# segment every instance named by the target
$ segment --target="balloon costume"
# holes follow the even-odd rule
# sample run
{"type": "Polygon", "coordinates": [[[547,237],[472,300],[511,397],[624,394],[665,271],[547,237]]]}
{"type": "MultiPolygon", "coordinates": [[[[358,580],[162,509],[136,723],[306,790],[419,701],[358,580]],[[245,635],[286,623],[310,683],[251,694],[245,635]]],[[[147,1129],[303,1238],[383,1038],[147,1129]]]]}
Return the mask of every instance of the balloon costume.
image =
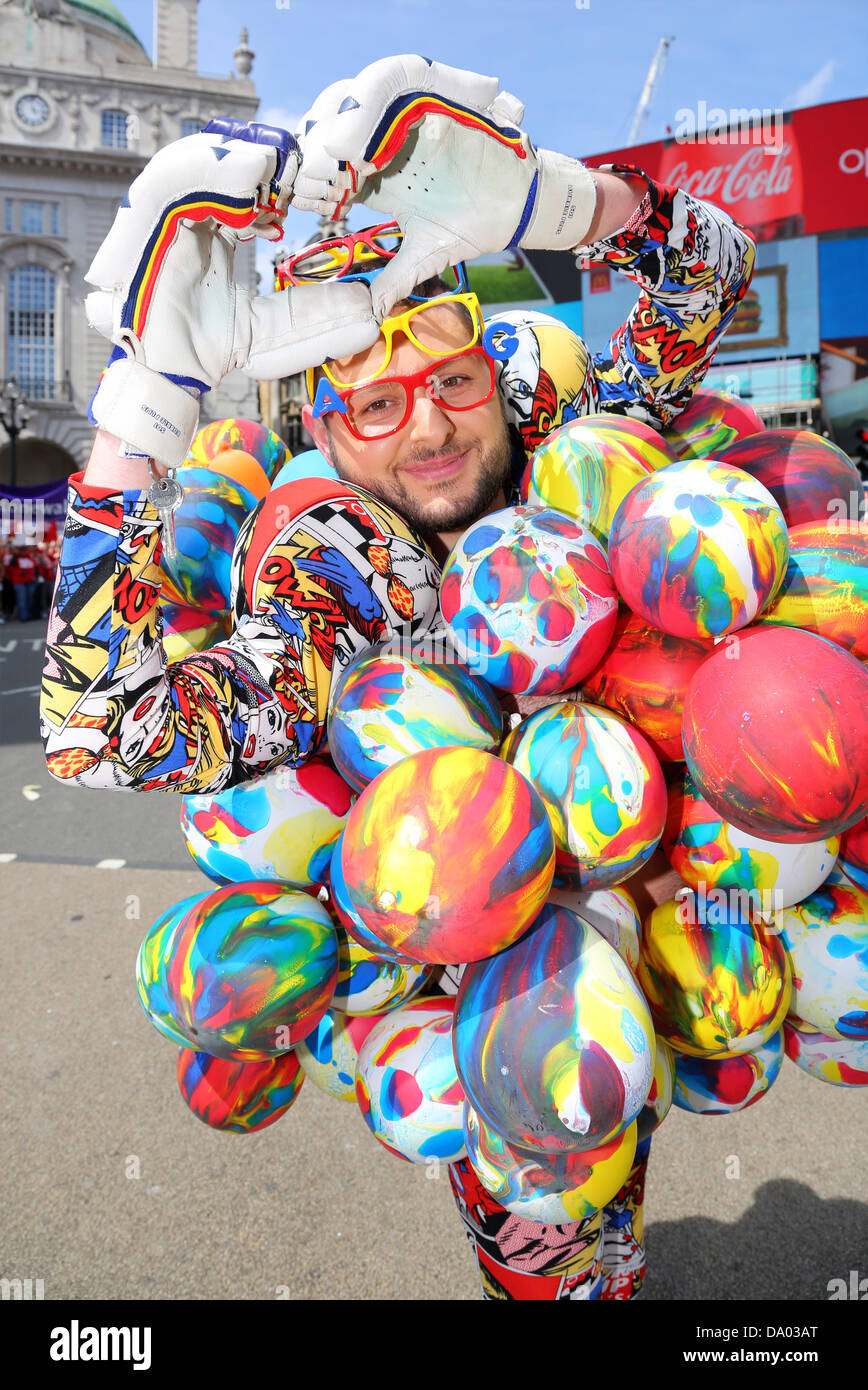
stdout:
{"type": "Polygon", "coordinates": [[[866,627],[866,555],[824,538],[826,482],[818,483],[810,516],[787,514],[793,478],[844,476],[843,462],[803,435],[795,462],[742,404],[696,390],[752,273],[753,243],[725,214],[679,190],[646,180],[643,200],[626,227],[582,252],[632,278],[640,298],[605,350],[595,355],[557,321],[529,313],[502,316],[492,333],[501,402],[515,441],[515,494],[469,529],[441,572],[421,537],[377,497],[342,482],[321,459],[299,476],[274,437],[243,420],[208,425],[194,440],[176,560],[163,557],[159,517],[144,492],[95,487],[74,474],[45,656],[40,716],[48,769],[67,785],[184,793],[182,824],[193,857],[216,886],[169,909],[145,936],[136,973],[141,1002],[159,1031],[179,1046],[178,1085],[193,1114],[213,1127],[244,1133],[275,1123],[291,1107],[305,1078],[360,1110],[376,1139],[409,1162],[444,1161],[488,1298],[573,1299],[633,1297],[643,1284],[642,1201],[650,1135],[673,1105],[715,1115],[754,1105],[775,1081],[784,1056],[833,1085],[866,1085],[868,904],[864,822],[868,808],[868,675],[860,660],[866,627]],[[686,887],[640,924],[628,881],[661,842],[686,887]],[[762,911],[700,897],[703,888],[786,893],[783,936],[771,932],[762,911]],[[553,704],[507,731],[496,691],[552,694],[553,704]],[[846,570],[857,575],[843,616],[831,593],[846,570]],[[800,597],[812,584],[829,605],[808,622],[800,597]],[[829,880],[844,832],[850,848],[829,880]]]}

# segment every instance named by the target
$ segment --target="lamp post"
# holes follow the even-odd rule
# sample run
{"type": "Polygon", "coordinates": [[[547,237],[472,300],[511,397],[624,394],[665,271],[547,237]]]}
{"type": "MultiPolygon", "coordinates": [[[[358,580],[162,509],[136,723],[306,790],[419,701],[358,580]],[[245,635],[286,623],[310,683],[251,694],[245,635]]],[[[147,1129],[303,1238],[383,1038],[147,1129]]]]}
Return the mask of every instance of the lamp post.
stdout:
{"type": "Polygon", "coordinates": [[[0,396],[0,421],[8,434],[10,450],[10,487],[16,487],[16,440],[29,421],[31,413],[13,375],[7,382],[0,396]]]}

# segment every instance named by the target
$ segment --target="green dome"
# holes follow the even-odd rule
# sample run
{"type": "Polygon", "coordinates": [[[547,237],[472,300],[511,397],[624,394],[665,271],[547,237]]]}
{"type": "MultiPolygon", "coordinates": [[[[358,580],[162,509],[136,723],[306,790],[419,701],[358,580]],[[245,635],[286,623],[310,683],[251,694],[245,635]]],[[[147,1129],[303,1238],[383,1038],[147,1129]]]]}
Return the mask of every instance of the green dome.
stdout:
{"type": "Polygon", "coordinates": [[[76,8],[90,12],[121,29],[125,34],[133,39],[144,52],[144,46],[123,14],[111,0],[68,0],[69,4],[76,8]]]}

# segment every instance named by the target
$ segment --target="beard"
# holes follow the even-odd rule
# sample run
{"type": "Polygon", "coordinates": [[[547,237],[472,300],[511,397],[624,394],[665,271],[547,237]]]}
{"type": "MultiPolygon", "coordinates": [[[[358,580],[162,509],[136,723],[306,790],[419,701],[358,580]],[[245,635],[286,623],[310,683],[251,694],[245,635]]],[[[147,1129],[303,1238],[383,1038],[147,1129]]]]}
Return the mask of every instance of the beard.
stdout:
{"type": "Polygon", "coordinates": [[[341,480],[364,488],[393,509],[427,541],[444,532],[463,531],[485,514],[499,494],[508,495],[511,476],[512,448],[506,423],[502,420],[499,438],[483,448],[476,439],[461,447],[453,443],[441,450],[416,450],[401,458],[401,464],[412,464],[450,456],[474,445],[481,449],[473,480],[462,477],[447,480],[431,489],[428,497],[423,502],[410,491],[398,475],[383,479],[361,477],[347,469],[332,439],[332,454],[336,470],[341,480]]]}

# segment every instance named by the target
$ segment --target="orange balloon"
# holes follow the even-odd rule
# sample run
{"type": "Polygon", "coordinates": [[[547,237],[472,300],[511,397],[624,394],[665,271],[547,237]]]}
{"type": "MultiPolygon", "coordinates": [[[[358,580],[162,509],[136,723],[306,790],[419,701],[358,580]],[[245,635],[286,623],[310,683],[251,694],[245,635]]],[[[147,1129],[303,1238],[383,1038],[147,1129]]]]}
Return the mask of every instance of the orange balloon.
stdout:
{"type": "Polygon", "coordinates": [[[260,463],[249,453],[239,450],[224,450],[212,457],[203,465],[214,471],[222,474],[245,486],[259,501],[270,491],[270,482],[260,463]]]}

